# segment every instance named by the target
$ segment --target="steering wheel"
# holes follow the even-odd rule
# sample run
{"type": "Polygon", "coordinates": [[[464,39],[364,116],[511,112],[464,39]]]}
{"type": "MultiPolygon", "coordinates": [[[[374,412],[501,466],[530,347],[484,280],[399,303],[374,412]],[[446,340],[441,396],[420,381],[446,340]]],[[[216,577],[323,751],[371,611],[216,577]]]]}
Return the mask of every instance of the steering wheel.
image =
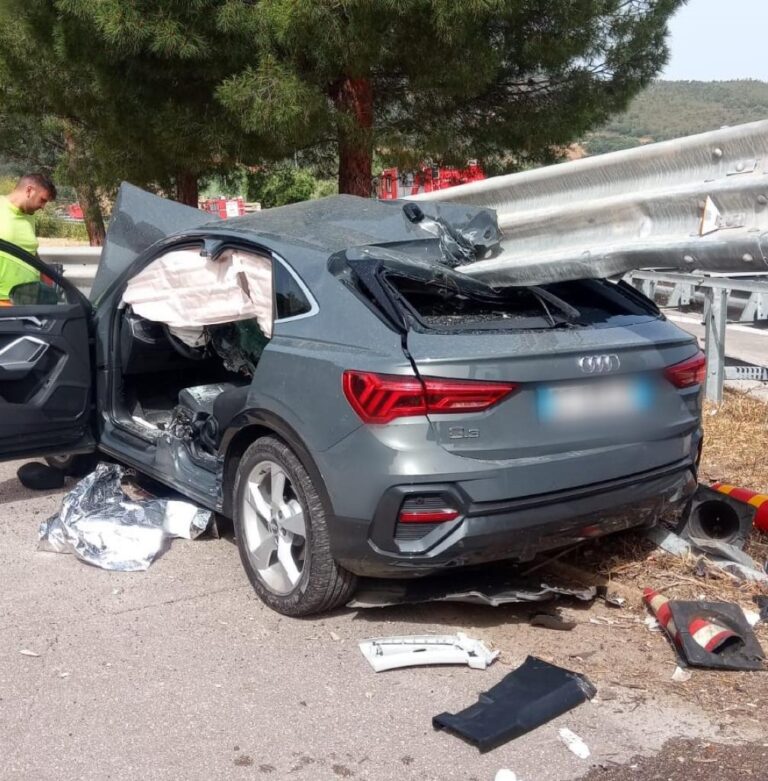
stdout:
{"type": "Polygon", "coordinates": [[[205,359],[207,356],[207,350],[205,345],[201,347],[191,347],[174,335],[167,324],[162,324],[163,333],[175,352],[187,360],[198,361],[205,359]]]}

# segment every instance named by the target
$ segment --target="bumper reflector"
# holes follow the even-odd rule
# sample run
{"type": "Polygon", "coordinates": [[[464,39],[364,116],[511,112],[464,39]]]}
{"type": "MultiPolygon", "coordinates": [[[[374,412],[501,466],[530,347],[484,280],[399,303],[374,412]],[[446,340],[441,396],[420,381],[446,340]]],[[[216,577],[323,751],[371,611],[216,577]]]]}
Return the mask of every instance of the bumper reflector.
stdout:
{"type": "Polygon", "coordinates": [[[398,521],[402,523],[438,523],[452,521],[459,517],[459,512],[453,509],[445,508],[443,509],[427,509],[419,511],[417,510],[404,510],[400,512],[398,521]]]}

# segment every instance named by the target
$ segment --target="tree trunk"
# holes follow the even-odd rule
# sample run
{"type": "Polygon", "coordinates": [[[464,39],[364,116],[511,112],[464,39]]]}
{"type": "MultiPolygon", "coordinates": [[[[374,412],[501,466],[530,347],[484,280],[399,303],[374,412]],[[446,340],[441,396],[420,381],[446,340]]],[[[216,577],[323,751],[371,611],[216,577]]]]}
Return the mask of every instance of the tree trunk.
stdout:
{"type": "Polygon", "coordinates": [[[75,187],[79,204],[82,210],[86,229],[91,246],[103,246],[105,241],[106,232],[102,209],[98,196],[94,187],[89,185],[75,187]]]}
{"type": "Polygon", "coordinates": [[[197,176],[188,171],[180,171],[176,177],[176,200],[179,202],[195,208],[199,208],[199,193],[198,180],[197,176]]]}
{"type": "Polygon", "coordinates": [[[370,198],[372,191],[373,104],[373,89],[369,79],[346,77],[337,84],[333,94],[334,103],[340,113],[338,134],[339,154],[339,192],[370,198]]]}
{"type": "Polygon", "coordinates": [[[74,186],[78,201],[82,211],[90,246],[103,246],[106,234],[103,214],[100,201],[95,187],[91,184],[80,174],[78,162],[77,145],[74,135],[70,128],[65,128],[64,135],[65,147],[67,151],[68,159],[69,177],[74,186]]]}

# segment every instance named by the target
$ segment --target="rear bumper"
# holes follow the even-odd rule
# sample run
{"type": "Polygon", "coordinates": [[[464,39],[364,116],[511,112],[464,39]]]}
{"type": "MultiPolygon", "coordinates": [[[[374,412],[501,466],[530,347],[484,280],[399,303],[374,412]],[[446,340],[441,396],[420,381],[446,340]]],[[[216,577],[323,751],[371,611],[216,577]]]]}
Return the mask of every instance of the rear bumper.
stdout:
{"type": "Polygon", "coordinates": [[[684,502],[696,488],[695,466],[689,461],[629,477],[561,492],[493,502],[472,502],[457,484],[443,483],[397,486],[388,490],[381,499],[373,521],[334,516],[330,524],[332,551],[337,561],[352,573],[368,577],[416,577],[455,567],[470,566],[503,559],[528,560],[538,553],[638,526],[655,524],[662,512],[684,502]],[[402,525],[398,528],[397,517],[403,498],[415,495],[440,495],[460,511],[460,516],[453,522],[430,526],[419,539],[403,534],[402,525]]]}

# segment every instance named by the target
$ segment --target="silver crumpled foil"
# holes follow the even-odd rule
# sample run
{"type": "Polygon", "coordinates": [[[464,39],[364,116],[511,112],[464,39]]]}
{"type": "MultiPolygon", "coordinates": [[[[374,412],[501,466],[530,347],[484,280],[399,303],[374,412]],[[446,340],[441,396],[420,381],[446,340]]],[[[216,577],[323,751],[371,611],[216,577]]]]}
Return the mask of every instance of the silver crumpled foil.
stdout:
{"type": "Polygon", "coordinates": [[[167,548],[171,538],[195,539],[206,530],[212,519],[212,512],[187,501],[157,498],[145,493],[138,499],[131,499],[123,489],[122,483],[127,471],[118,465],[100,464],[94,471],[79,482],[64,498],[60,512],[43,522],[40,527],[38,550],[73,554],[83,561],[104,569],[119,571],[145,571],[159,554],[167,548]]]}

